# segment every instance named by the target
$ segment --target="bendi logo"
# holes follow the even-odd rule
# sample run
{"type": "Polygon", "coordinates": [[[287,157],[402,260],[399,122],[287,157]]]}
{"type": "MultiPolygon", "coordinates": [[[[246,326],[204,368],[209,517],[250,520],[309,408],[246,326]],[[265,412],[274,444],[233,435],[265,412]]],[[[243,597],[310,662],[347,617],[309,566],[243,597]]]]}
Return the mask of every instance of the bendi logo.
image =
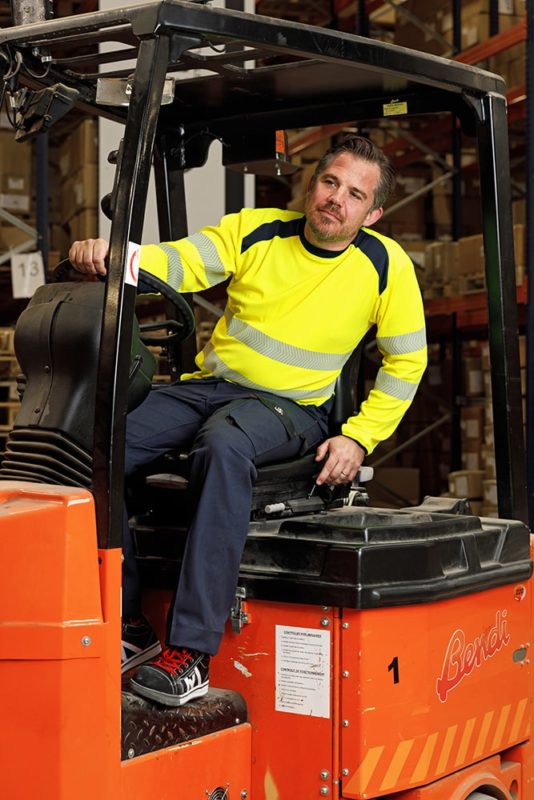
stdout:
{"type": "Polygon", "coordinates": [[[436,683],[436,690],[441,703],[446,701],[448,693],[458,686],[461,681],[470,674],[484,662],[491,658],[510,642],[510,636],[507,631],[507,610],[496,611],[495,624],[485,630],[471,642],[466,642],[466,636],[462,629],[455,630],[448,644],[440,676],[436,683]]]}

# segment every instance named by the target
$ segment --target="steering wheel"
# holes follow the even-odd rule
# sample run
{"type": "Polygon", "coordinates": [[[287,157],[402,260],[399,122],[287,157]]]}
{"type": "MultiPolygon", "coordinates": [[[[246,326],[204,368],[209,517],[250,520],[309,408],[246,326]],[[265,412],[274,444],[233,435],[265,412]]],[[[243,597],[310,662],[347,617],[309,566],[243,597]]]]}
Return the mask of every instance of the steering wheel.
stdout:
{"type": "MultiPolygon", "coordinates": [[[[138,294],[159,294],[172,304],[176,319],[169,319],[162,323],[147,323],[140,326],[141,333],[152,330],[159,330],[166,327],[168,332],[165,336],[151,337],[141,337],[146,344],[168,346],[187,339],[195,330],[195,318],[191,308],[183,296],[166,283],[143,269],[139,269],[139,274],[137,290],[138,294]]],[[[64,259],[56,267],[51,275],[52,282],[60,282],[68,280],[69,272],[81,275],[75,269],[69,259],[64,259]]],[[[105,276],[99,276],[99,280],[105,281],[105,276]]]]}

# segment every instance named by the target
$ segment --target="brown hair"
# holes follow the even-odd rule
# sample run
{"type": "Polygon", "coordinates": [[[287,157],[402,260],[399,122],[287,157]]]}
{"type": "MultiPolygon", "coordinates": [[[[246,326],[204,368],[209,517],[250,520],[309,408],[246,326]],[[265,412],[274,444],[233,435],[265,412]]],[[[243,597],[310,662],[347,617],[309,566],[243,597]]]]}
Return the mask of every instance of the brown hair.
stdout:
{"type": "Polygon", "coordinates": [[[395,187],[395,169],[385,154],[370,140],[362,136],[352,135],[339,142],[326,151],[320,160],[315,171],[315,176],[320,175],[336,157],[342,153],[349,153],[355,157],[379,166],[380,176],[375,192],[374,202],[371,211],[383,206],[395,187]]]}

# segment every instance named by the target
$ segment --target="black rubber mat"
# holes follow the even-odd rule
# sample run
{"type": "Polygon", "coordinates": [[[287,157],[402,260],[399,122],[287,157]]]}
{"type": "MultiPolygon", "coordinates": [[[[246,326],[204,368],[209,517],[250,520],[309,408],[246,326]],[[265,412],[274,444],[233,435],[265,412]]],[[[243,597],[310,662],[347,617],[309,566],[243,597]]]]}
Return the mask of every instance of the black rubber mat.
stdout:
{"type": "Polygon", "coordinates": [[[193,739],[243,723],[247,720],[247,708],[242,696],[236,692],[211,687],[206,696],[193,701],[180,708],[171,708],[142,698],[129,690],[127,677],[123,682],[122,703],[122,735],[121,758],[125,760],[193,739]]]}

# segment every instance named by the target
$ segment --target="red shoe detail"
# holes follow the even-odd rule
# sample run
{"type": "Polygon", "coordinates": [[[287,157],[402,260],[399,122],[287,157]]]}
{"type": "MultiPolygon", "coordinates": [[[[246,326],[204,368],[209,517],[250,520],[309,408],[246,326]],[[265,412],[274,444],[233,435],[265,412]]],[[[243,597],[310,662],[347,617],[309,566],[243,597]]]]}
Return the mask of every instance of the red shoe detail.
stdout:
{"type": "Polygon", "coordinates": [[[171,674],[179,673],[193,661],[194,657],[189,649],[185,648],[178,649],[172,647],[168,647],[163,650],[161,655],[149,662],[153,666],[161,668],[171,674]]]}

